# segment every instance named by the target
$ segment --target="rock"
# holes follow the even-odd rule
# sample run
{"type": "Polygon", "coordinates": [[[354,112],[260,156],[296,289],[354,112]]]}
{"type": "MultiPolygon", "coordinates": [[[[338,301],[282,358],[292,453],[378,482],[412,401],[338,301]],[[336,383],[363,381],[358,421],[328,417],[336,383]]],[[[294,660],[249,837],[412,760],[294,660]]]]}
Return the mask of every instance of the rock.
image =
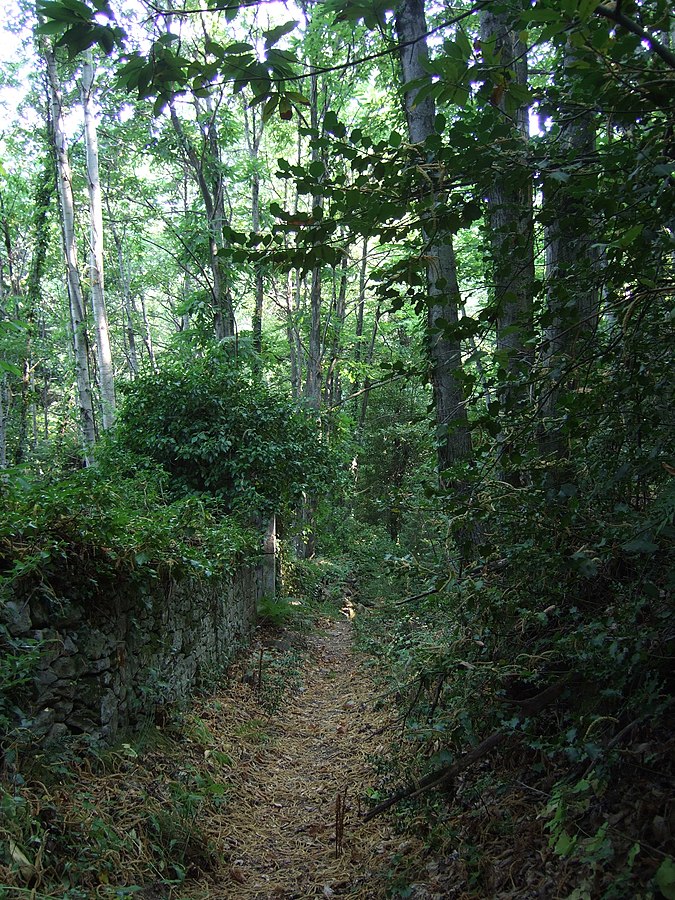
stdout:
{"type": "Polygon", "coordinates": [[[56,717],[56,723],[54,727],[61,723],[62,724],[68,716],[72,713],[74,706],[73,700],[62,699],[54,703],[53,707],[56,717]]]}
{"type": "Polygon", "coordinates": [[[34,683],[39,694],[41,694],[49,688],[54,682],[58,681],[58,676],[50,667],[46,667],[39,670],[34,678],[34,683]]]}
{"type": "Polygon", "coordinates": [[[90,659],[96,659],[109,658],[114,647],[115,643],[113,638],[99,630],[94,630],[84,637],[82,643],[84,651],[90,659]]]}
{"type": "Polygon", "coordinates": [[[62,722],[58,722],[53,725],[45,739],[45,743],[52,743],[60,740],[70,733],[68,727],[62,722]]]}
{"type": "Polygon", "coordinates": [[[112,664],[112,661],[110,657],[102,657],[97,659],[87,661],[85,670],[86,674],[99,674],[110,669],[112,664]]]}
{"type": "Polygon", "coordinates": [[[77,657],[71,656],[64,656],[55,660],[52,664],[52,669],[57,675],[59,679],[73,679],[78,673],[78,668],[80,672],[84,661],[79,661],[79,666],[77,657]]]}
{"type": "Polygon", "coordinates": [[[16,637],[24,635],[30,632],[33,628],[33,624],[31,618],[29,604],[24,601],[9,600],[0,607],[0,621],[5,623],[11,636],[16,637]]]}
{"type": "Polygon", "coordinates": [[[70,730],[76,733],[91,733],[96,731],[100,723],[95,720],[86,710],[75,710],[66,720],[66,724],[70,730]]]}
{"type": "Polygon", "coordinates": [[[31,731],[37,736],[43,737],[47,735],[56,721],[56,714],[54,709],[50,707],[44,707],[32,720],[29,725],[31,731]]]}
{"type": "Polygon", "coordinates": [[[117,722],[118,714],[118,700],[113,691],[108,689],[101,699],[100,706],[100,720],[103,725],[112,725],[113,719],[117,722]]]}

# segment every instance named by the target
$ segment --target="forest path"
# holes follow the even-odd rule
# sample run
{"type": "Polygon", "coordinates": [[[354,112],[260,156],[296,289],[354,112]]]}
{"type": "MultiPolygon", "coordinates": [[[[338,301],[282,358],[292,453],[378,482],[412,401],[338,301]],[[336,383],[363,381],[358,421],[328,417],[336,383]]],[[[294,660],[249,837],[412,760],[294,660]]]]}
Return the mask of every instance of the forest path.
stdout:
{"type": "MultiPolygon", "coordinates": [[[[324,629],[310,635],[300,661],[302,686],[295,696],[284,694],[280,709],[268,718],[260,715],[260,705],[254,704],[256,690],[239,679],[232,683],[229,694],[216,698],[219,722],[228,721],[228,734],[222,734],[223,749],[234,761],[227,780],[228,798],[221,817],[207,827],[226,857],[224,867],[188,896],[220,900],[228,898],[271,900],[343,897],[371,900],[391,895],[392,881],[386,874],[417,857],[422,844],[395,834],[383,818],[364,825],[360,820],[359,799],[376,778],[370,760],[383,749],[383,715],[373,710],[378,693],[364,662],[352,649],[352,624],[345,619],[324,623],[324,629]]],[[[254,654],[248,680],[256,675],[254,654]]],[[[412,896],[429,897],[422,887],[412,896]]]]}

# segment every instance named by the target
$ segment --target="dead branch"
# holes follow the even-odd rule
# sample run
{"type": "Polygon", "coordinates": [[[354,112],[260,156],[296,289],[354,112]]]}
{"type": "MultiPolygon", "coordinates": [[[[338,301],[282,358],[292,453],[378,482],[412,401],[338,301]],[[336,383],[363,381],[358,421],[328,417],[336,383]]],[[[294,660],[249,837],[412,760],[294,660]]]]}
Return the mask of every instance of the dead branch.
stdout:
{"type": "MultiPolygon", "coordinates": [[[[455,762],[434,770],[419,780],[402,788],[367,813],[363,819],[364,823],[378,816],[404,799],[411,798],[447,782],[497,747],[512,733],[511,729],[500,728],[455,762]]],[[[528,700],[526,708],[517,717],[522,720],[526,717],[536,715],[559,698],[571,682],[569,673],[534,697],[528,700]]]]}

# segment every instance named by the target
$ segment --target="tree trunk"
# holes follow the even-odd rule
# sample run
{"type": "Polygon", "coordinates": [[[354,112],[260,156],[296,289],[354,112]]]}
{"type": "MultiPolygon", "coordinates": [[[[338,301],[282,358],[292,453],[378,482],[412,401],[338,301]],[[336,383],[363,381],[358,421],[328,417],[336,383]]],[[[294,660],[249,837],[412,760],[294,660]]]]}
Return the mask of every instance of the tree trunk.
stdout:
{"type": "MultiPolygon", "coordinates": [[[[498,369],[502,371],[499,398],[504,424],[530,397],[525,385],[533,363],[533,353],[526,340],[532,334],[533,320],[534,251],[533,187],[525,156],[529,134],[529,106],[525,103],[519,105],[512,114],[513,136],[522,141],[523,155],[519,161],[510,156],[507,164],[500,167],[496,162],[493,166],[494,176],[487,194],[487,218],[491,253],[492,293],[497,312],[496,342],[498,369]]],[[[518,32],[518,9],[499,7],[495,9],[488,7],[481,12],[481,42],[484,56],[492,56],[501,68],[495,78],[497,105],[502,115],[507,116],[506,101],[511,83],[526,88],[528,81],[527,49],[518,32]]],[[[507,466],[501,477],[516,487],[521,483],[521,473],[507,466]]],[[[501,434],[500,445],[504,458],[508,457],[510,446],[507,435],[501,434]]]]}
{"type": "MultiPolygon", "coordinates": [[[[321,339],[322,272],[321,264],[315,264],[311,273],[310,304],[310,326],[307,353],[305,392],[305,398],[311,407],[318,410],[320,406],[321,392],[321,358],[322,354],[321,339]]],[[[319,127],[318,94],[318,76],[313,72],[310,79],[310,113],[312,130],[317,134],[319,127]]],[[[311,162],[320,161],[320,152],[316,144],[312,146],[311,157],[311,162]]],[[[313,208],[321,207],[322,203],[322,196],[315,193],[312,197],[313,208]]]]}
{"type": "MultiPolygon", "coordinates": [[[[264,128],[262,118],[257,120],[255,108],[249,117],[246,105],[244,105],[244,122],[251,169],[251,205],[252,227],[254,233],[260,233],[260,187],[259,150],[264,128]]],[[[253,346],[254,353],[259,357],[262,351],[262,322],[264,302],[264,283],[262,263],[257,259],[254,264],[255,294],[255,302],[252,320],[253,346]]],[[[255,367],[261,369],[259,360],[255,367]]]]}
{"type": "Polygon", "coordinates": [[[211,272],[211,291],[214,309],[214,330],[217,341],[235,336],[235,324],[231,293],[228,288],[226,275],[223,270],[222,260],[218,252],[223,246],[224,204],[224,185],[220,165],[218,136],[213,112],[209,110],[210,121],[207,127],[205,140],[207,152],[200,158],[188,138],[172,103],[169,107],[172,124],[188,164],[199,189],[206,213],[209,245],[209,264],[211,272]],[[204,155],[207,156],[213,169],[212,178],[205,165],[204,155]]]}
{"type": "Polygon", "coordinates": [[[94,71],[92,53],[88,52],[82,69],[81,90],[84,115],[86,161],[89,201],[90,223],[90,263],[91,295],[94,321],[101,400],[101,419],[103,430],[109,429],[114,423],[116,403],[115,399],[114,376],[108,321],[105,303],[103,258],[104,254],[102,202],[99,167],[98,140],[93,102],[94,71]]]}
{"type": "MultiPolygon", "coordinates": [[[[574,388],[576,368],[585,351],[592,345],[597,323],[600,274],[598,256],[592,252],[594,227],[583,201],[575,190],[574,182],[593,161],[596,131],[592,110],[585,110],[580,113],[574,109],[560,123],[560,133],[557,140],[561,170],[568,168],[568,180],[548,177],[544,183],[544,210],[547,223],[545,230],[547,299],[550,324],[547,330],[543,358],[548,377],[543,386],[543,394],[540,404],[543,419],[540,446],[543,455],[550,455],[561,460],[567,455],[564,417],[560,402],[563,392],[574,388]]],[[[574,59],[573,51],[569,47],[564,64],[567,70],[574,59]]]]}
{"type": "Polygon", "coordinates": [[[88,352],[83,293],[78,269],[72,177],[70,168],[61,97],[54,55],[45,44],[43,51],[47,67],[52,117],[52,140],[56,159],[57,183],[60,205],[62,234],[70,308],[80,422],[84,451],[85,465],[91,465],[91,453],[96,438],[88,357],[88,352]]]}
{"type": "Polygon", "coordinates": [[[8,419],[9,407],[9,400],[8,381],[6,373],[2,373],[0,377],[0,469],[5,469],[7,465],[7,433],[6,428],[8,419]]]}
{"type": "Polygon", "coordinates": [[[106,196],[106,203],[110,225],[110,229],[116,249],[119,275],[126,326],[126,334],[128,350],[128,359],[129,371],[132,379],[136,377],[140,370],[136,340],[134,317],[135,308],[131,291],[131,284],[130,273],[125,258],[123,240],[116,226],[108,196],[106,196]]]}
{"type": "MultiPolygon", "coordinates": [[[[340,387],[340,377],[338,363],[342,353],[342,334],[344,326],[346,310],[347,277],[349,257],[346,249],[340,267],[339,287],[334,301],[333,330],[329,364],[325,387],[326,404],[330,409],[339,401],[340,387]]],[[[333,275],[335,289],[336,270],[334,270],[333,275]]]]}
{"type": "MultiPolygon", "coordinates": [[[[447,323],[451,328],[457,323],[460,298],[452,236],[438,228],[431,211],[423,221],[423,237],[426,244],[428,303],[427,330],[437,428],[437,460],[440,482],[445,483],[444,473],[456,462],[470,456],[471,446],[462,387],[455,375],[462,367],[460,340],[438,324],[447,323]]],[[[405,0],[396,7],[395,18],[397,38],[401,45],[401,66],[404,85],[427,76],[423,63],[428,59],[426,38],[427,28],[423,0],[405,0]]],[[[435,130],[435,103],[429,96],[416,104],[418,89],[406,89],[404,95],[409,137],[411,144],[422,144],[435,130]]],[[[434,196],[440,198],[440,185],[434,184],[434,196]]],[[[428,165],[429,152],[420,148],[428,165]]]]}
{"type": "MultiPolygon", "coordinates": [[[[497,350],[508,354],[505,362],[506,384],[499,399],[507,412],[526,399],[523,390],[514,382],[525,375],[532,364],[532,352],[525,347],[524,339],[531,334],[534,272],[533,225],[533,195],[531,174],[526,168],[525,152],[519,166],[511,157],[506,168],[497,168],[487,196],[487,207],[492,263],[492,282],[497,313],[497,350]]],[[[502,113],[506,115],[505,104],[509,83],[526,87],[528,82],[528,66],[526,48],[518,33],[518,10],[499,6],[497,12],[488,7],[481,14],[481,41],[485,52],[489,48],[504,69],[497,81],[497,87],[507,86],[497,103],[502,113]]],[[[521,103],[513,114],[513,131],[522,140],[524,152],[529,138],[529,106],[521,103]]]]}

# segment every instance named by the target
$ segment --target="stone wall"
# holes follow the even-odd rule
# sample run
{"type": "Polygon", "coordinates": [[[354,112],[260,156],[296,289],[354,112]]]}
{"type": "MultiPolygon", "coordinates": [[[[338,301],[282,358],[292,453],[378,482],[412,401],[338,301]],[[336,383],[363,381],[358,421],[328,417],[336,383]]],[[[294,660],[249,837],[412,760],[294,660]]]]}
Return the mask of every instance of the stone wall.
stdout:
{"type": "Polygon", "coordinates": [[[194,579],[152,583],[123,588],[106,603],[89,610],[63,599],[52,603],[34,596],[25,602],[11,600],[0,605],[0,617],[13,637],[39,640],[40,655],[32,686],[32,696],[26,705],[24,723],[39,741],[50,741],[69,734],[88,734],[109,743],[121,728],[136,727],[158,715],[162,706],[187,699],[196,689],[207,688],[222,675],[236,650],[248,640],[255,617],[256,603],[266,584],[260,569],[242,568],[228,580],[200,582],[194,579]]]}

